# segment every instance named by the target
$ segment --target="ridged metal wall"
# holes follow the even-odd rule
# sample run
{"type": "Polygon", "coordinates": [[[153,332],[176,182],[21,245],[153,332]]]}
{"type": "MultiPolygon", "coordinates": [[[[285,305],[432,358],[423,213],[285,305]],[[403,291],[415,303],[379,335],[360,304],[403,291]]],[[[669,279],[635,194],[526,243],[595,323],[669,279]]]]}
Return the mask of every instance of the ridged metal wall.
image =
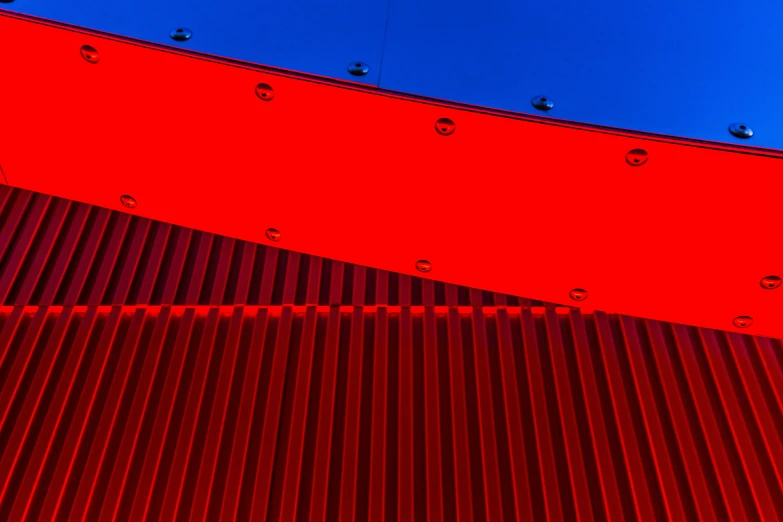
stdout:
{"type": "Polygon", "coordinates": [[[335,263],[325,278],[326,261],[294,254],[206,235],[43,196],[2,188],[2,285],[6,306],[0,307],[0,520],[449,520],[783,520],[783,344],[776,340],[525,302],[504,306],[499,296],[443,285],[441,298],[435,282],[399,278],[393,293],[390,274],[335,263]],[[219,305],[250,302],[254,287],[263,306],[219,305]],[[141,304],[159,288],[161,306],[141,304]],[[284,270],[268,271],[268,258],[284,270]]]}
{"type": "MultiPolygon", "coordinates": [[[[272,305],[290,304],[303,305],[472,305],[468,288],[435,281],[434,293],[428,298],[423,295],[422,279],[297,253],[183,228],[93,206],[0,185],[0,305],[119,305],[130,304],[181,305],[227,305],[231,304],[272,305]]],[[[541,305],[538,301],[483,291],[480,303],[486,305],[541,305]]]]}
{"type": "Polygon", "coordinates": [[[781,497],[783,373],[780,342],[614,316],[511,308],[490,310],[330,309],[279,307],[174,308],[166,307],[5,309],[2,314],[0,512],[1,520],[298,520],[665,520],[775,520],[783,516],[781,497]]]}

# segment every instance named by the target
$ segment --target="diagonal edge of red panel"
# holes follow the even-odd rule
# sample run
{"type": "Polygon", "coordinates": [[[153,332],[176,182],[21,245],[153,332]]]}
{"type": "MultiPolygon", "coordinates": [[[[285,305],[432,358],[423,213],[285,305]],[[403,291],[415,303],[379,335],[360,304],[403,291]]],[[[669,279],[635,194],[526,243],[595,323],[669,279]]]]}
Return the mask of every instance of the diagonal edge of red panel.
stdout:
{"type": "Polygon", "coordinates": [[[136,214],[250,241],[266,242],[266,228],[280,229],[287,249],[413,275],[416,259],[432,262],[434,279],[560,303],[575,289],[587,289],[589,307],[716,328],[731,328],[734,317],[752,317],[751,333],[783,337],[781,294],[760,289],[759,279],[780,272],[781,246],[769,240],[780,221],[772,206],[756,203],[759,194],[780,191],[779,156],[637,136],[593,132],[483,112],[288,77],[214,60],[210,61],[96,35],[3,16],[4,36],[26,44],[25,57],[9,56],[10,70],[25,69],[45,56],[50,68],[26,74],[27,83],[4,83],[3,97],[20,100],[2,139],[9,146],[1,160],[13,185],[118,209],[120,195],[131,193],[138,203],[136,214]],[[90,65],[76,51],[87,39],[100,47],[101,62],[90,65]],[[266,104],[253,95],[253,87],[262,80],[274,82],[275,100],[266,104]],[[627,152],[640,148],[648,152],[649,160],[638,169],[626,163],[627,152]],[[456,133],[440,136],[433,123],[443,116],[455,121],[456,133]],[[52,75],[72,78],[53,99],[46,79],[52,75]],[[742,248],[724,249],[719,257],[710,253],[729,239],[754,248],[751,256],[742,248]],[[27,114],[32,108],[48,115],[50,124],[42,128],[27,114]],[[520,224],[518,208],[534,219],[520,224]],[[34,153],[45,142],[52,154],[34,153]],[[545,215],[545,227],[535,224],[545,215]]]}
{"type": "Polygon", "coordinates": [[[0,187],[0,306],[112,306],[116,305],[179,306],[261,305],[266,306],[401,306],[470,307],[557,306],[522,297],[469,289],[461,286],[369,268],[198,231],[12,187],[0,187]]]}

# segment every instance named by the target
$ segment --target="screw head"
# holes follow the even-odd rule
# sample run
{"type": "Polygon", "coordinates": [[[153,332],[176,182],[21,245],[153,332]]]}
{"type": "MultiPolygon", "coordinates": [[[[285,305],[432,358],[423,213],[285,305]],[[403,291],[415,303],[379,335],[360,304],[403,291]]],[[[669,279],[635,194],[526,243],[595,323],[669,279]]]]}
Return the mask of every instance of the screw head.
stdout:
{"type": "Polygon", "coordinates": [[[425,260],[418,260],[415,265],[417,270],[420,272],[426,273],[431,271],[432,270],[432,266],[430,262],[425,260]]]}
{"type": "Polygon", "coordinates": [[[740,138],[745,139],[752,137],[754,133],[752,129],[748,126],[744,124],[738,123],[732,123],[729,127],[729,131],[736,137],[740,138]]]}
{"type": "Polygon", "coordinates": [[[363,76],[369,73],[369,66],[363,62],[351,62],[348,66],[348,70],[351,75],[358,76],[363,76]]]}
{"type": "Polygon", "coordinates": [[[587,291],[583,289],[579,288],[575,288],[569,292],[569,296],[572,300],[577,301],[583,301],[587,299],[588,295],[587,291]]]}
{"type": "Polygon", "coordinates": [[[122,195],[120,198],[121,204],[127,208],[135,208],[137,207],[137,203],[135,199],[131,196],[127,195],[122,195]]]}
{"type": "Polygon", "coordinates": [[[281,234],[279,230],[272,228],[268,228],[265,232],[266,237],[270,240],[275,242],[279,242],[281,239],[281,234]]]}
{"type": "Polygon", "coordinates": [[[733,319],[733,325],[738,328],[745,328],[750,327],[753,323],[753,319],[748,316],[740,316],[733,319]]]}
{"type": "Polygon", "coordinates": [[[554,102],[551,98],[544,96],[535,96],[531,101],[532,105],[538,110],[547,111],[551,110],[554,106],[554,102]]]}
{"type": "Polygon", "coordinates": [[[260,83],[256,86],[255,90],[257,97],[263,101],[270,101],[274,98],[275,94],[273,88],[269,85],[264,83],[260,83]]]}
{"type": "Polygon", "coordinates": [[[628,164],[635,167],[643,165],[647,162],[648,158],[648,154],[645,150],[641,149],[633,149],[626,154],[626,160],[628,164]]]}
{"type": "Polygon", "coordinates": [[[100,58],[98,51],[93,47],[89,45],[83,45],[80,49],[80,53],[83,58],[89,63],[93,64],[97,64],[99,62],[100,58]]]}
{"type": "Polygon", "coordinates": [[[188,29],[183,27],[179,27],[171,31],[170,36],[173,40],[181,42],[185,41],[191,38],[193,33],[188,29]]]}
{"type": "Polygon", "coordinates": [[[780,276],[771,275],[765,277],[761,279],[760,284],[762,288],[769,290],[777,289],[783,284],[783,280],[780,276]]]}
{"type": "Polygon", "coordinates": [[[436,131],[443,136],[447,136],[453,134],[455,130],[455,125],[454,121],[448,118],[441,118],[436,121],[435,126],[436,131]]]}

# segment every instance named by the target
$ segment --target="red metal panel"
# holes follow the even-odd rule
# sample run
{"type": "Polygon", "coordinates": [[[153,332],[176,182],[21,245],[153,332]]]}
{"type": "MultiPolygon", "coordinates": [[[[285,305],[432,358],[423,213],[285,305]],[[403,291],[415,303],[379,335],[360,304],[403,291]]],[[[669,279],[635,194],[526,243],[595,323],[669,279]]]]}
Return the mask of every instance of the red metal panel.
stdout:
{"type": "MultiPolygon", "coordinates": [[[[10,187],[0,187],[0,235],[7,240],[0,247],[0,305],[185,305],[354,305],[359,306],[400,305],[406,295],[409,304],[420,305],[424,303],[423,279],[343,263],[183,228],[10,187]],[[345,282],[343,275],[346,265],[351,278],[345,282]],[[109,250],[119,254],[107,256],[109,250]]],[[[466,306],[471,304],[468,288],[434,281],[433,305],[466,306]]],[[[539,301],[482,291],[478,303],[491,306],[543,304],[539,301]]]]}
{"type": "MultiPolygon", "coordinates": [[[[589,297],[581,306],[728,330],[735,316],[751,316],[753,334],[783,337],[783,291],[762,290],[762,277],[783,272],[781,243],[775,240],[782,221],[769,196],[782,192],[781,152],[617,132],[399,96],[377,89],[274,71],[41,23],[6,13],[0,20],[0,44],[23,50],[3,57],[4,73],[23,80],[0,83],[0,97],[15,102],[6,108],[0,134],[3,170],[11,185],[122,210],[120,195],[130,194],[138,201],[133,214],[266,244],[265,228],[277,228],[287,249],[411,275],[417,260],[430,260],[434,279],[495,291],[564,303],[574,287],[587,290],[589,297]],[[261,81],[272,84],[277,94],[272,102],[259,101],[253,89],[261,81]],[[638,168],[625,163],[627,151],[644,148],[650,159],[638,168]],[[457,130],[447,137],[436,132],[434,121],[445,117],[454,120],[457,130]],[[78,52],[85,43],[98,48],[100,62],[88,64],[78,52]]],[[[142,239],[127,244],[125,236],[145,233],[145,225],[97,210],[87,224],[90,241],[103,249],[93,265],[78,265],[64,304],[121,299],[131,274],[115,271],[123,256],[145,255],[142,239]],[[85,282],[92,286],[88,293],[74,294],[85,282]]],[[[164,259],[186,265],[190,284],[176,289],[175,300],[213,304],[231,267],[212,257],[212,237],[195,232],[164,259]]],[[[24,217],[28,230],[39,231],[35,218],[47,209],[38,196],[27,215],[10,214],[2,235],[24,217]]],[[[259,304],[282,291],[262,285],[259,304]]],[[[231,250],[231,239],[220,239],[221,257],[231,250]]],[[[9,261],[23,256],[25,250],[14,250],[9,261]]]]}
{"type": "Polygon", "coordinates": [[[0,367],[3,414],[0,429],[0,519],[321,520],[341,519],[480,520],[675,518],[711,520],[724,518],[773,520],[783,517],[780,474],[781,406],[774,398],[783,350],[781,342],[619,316],[537,308],[458,308],[178,307],[78,307],[7,307],[0,309],[0,332],[12,331],[0,367]],[[613,416],[606,406],[624,403],[613,416]],[[548,416],[530,414],[542,405],[548,416]]]}

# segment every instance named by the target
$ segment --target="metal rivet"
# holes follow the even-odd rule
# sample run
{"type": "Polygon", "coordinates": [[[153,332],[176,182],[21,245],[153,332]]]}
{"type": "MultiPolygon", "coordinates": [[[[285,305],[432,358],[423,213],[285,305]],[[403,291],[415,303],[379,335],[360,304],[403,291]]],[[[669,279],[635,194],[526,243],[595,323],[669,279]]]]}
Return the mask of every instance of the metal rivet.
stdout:
{"type": "Polygon", "coordinates": [[[645,150],[641,149],[633,149],[627,153],[626,158],[627,163],[632,166],[639,166],[643,165],[647,162],[648,158],[648,154],[645,150]]]}
{"type": "Polygon", "coordinates": [[[551,98],[544,96],[535,96],[531,101],[532,105],[537,109],[545,111],[551,110],[554,106],[554,102],[551,98]]]}
{"type": "Polygon", "coordinates": [[[275,94],[273,89],[269,84],[261,83],[256,86],[255,90],[256,94],[259,98],[264,101],[270,101],[274,98],[275,94]]]}
{"type": "Polygon", "coordinates": [[[738,123],[734,123],[729,126],[730,132],[736,137],[746,139],[752,137],[754,133],[752,129],[748,126],[744,124],[738,123]]]}
{"type": "Polygon", "coordinates": [[[432,266],[430,262],[425,260],[420,260],[415,263],[416,269],[420,272],[425,272],[423,273],[429,272],[432,270],[432,266]]]}
{"type": "Polygon", "coordinates": [[[453,134],[455,130],[455,123],[451,119],[447,118],[441,118],[436,121],[435,126],[437,132],[443,136],[447,136],[453,134]]]}
{"type": "Polygon", "coordinates": [[[98,51],[93,47],[89,45],[83,45],[80,49],[80,53],[83,58],[88,62],[92,64],[96,64],[99,62],[100,58],[98,51]]]}
{"type": "Polygon", "coordinates": [[[128,195],[122,195],[120,199],[122,205],[128,208],[136,208],[137,204],[136,199],[128,195]]]}
{"type": "Polygon", "coordinates": [[[760,284],[762,288],[769,290],[776,289],[780,287],[783,283],[783,279],[778,276],[771,275],[765,277],[761,279],[760,284]]]}
{"type": "Polygon", "coordinates": [[[177,28],[170,33],[171,38],[177,41],[186,41],[192,37],[192,31],[186,28],[177,28]]]}
{"type": "Polygon", "coordinates": [[[276,229],[272,228],[268,228],[265,233],[266,237],[270,240],[276,242],[280,241],[281,239],[281,233],[276,229]]]}
{"type": "Polygon", "coordinates": [[[348,65],[348,69],[349,73],[355,76],[363,76],[369,73],[369,66],[362,62],[353,62],[348,65]]]}
{"type": "Polygon", "coordinates": [[[741,316],[734,318],[733,323],[735,327],[740,328],[745,328],[750,327],[753,323],[753,318],[746,316],[741,316]]]}
{"type": "Polygon", "coordinates": [[[586,290],[577,288],[570,291],[569,294],[570,298],[575,301],[582,301],[586,300],[588,295],[586,290]]]}

